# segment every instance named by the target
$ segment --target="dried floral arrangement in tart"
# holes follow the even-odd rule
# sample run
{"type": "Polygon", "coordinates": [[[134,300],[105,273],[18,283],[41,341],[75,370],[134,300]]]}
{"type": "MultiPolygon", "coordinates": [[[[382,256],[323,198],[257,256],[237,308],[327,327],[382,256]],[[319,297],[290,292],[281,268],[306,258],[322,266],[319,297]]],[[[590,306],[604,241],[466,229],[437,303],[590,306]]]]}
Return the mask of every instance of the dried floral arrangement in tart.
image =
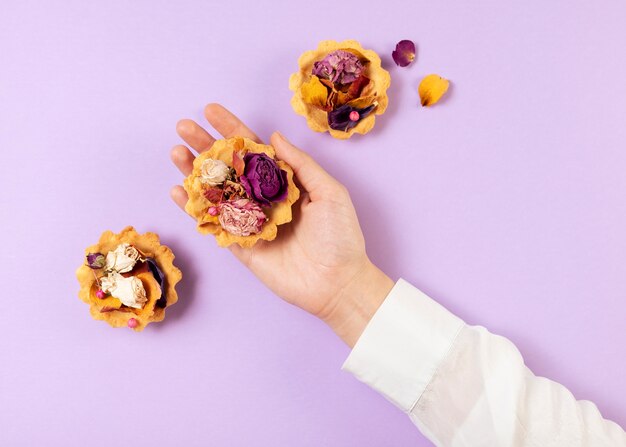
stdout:
{"type": "Polygon", "coordinates": [[[272,146],[256,143],[248,138],[234,137],[227,139],[217,140],[209,150],[200,154],[194,161],[193,172],[184,180],[184,187],[189,197],[185,210],[197,220],[197,230],[201,233],[214,235],[219,246],[225,247],[235,243],[243,247],[251,247],[259,240],[271,241],[276,237],[279,225],[292,221],[292,205],[298,200],[300,193],[293,180],[293,170],[284,161],[276,159],[274,150],[272,146]]]}
{"type": "Polygon", "coordinates": [[[170,248],[161,244],[158,235],[154,233],[138,234],[133,227],[125,227],[118,235],[108,230],[102,234],[98,243],[86,249],[85,263],[79,267],[76,273],[80,285],[79,298],[89,304],[92,317],[97,320],[104,320],[114,327],[126,326],[136,331],[142,331],[149,323],[164,320],[165,309],[179,300],[174,286],[182,279],[182,272],[173,265],[174,255],[170,248]]]}
{"type": "Polygon", "coordinates": [[[388,99],[386,92],[390,85],[390,75],[381,65],[381,58],[372,50],[364,50],[357,41],[351,40],[340,42],[329,40],[320,42],[317,49],[303,53],[299,59],[299,71],[291,75],[289,83],[290,90],[294,91],[291,103],[295,112],[305,117],[310,128],[318,132],[329,132],[334,138],[345,139],[356,133],[365,134],[373,128],[375,121],[375,115],[383,114],[387,107],[388,99]]]}

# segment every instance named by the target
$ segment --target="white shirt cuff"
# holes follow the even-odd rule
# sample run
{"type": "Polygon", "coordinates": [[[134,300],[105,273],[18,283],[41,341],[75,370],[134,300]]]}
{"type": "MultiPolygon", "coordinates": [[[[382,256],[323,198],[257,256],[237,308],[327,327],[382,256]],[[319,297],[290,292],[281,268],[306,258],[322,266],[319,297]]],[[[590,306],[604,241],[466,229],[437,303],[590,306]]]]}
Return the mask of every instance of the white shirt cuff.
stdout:
{"type": "Polygon", "coordinates": [[[342,367],[363,382],[375,389],[404,411],[409,412],[417,402],[452,346],[464,322],[433,300],[401,278],[395,285],[367,326],[342,367]]]}

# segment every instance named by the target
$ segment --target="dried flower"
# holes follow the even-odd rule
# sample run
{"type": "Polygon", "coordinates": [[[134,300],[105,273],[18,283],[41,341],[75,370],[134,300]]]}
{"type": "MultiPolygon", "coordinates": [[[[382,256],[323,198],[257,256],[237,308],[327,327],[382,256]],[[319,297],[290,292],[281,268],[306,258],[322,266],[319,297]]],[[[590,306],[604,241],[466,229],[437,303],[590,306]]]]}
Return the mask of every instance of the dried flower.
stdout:
{"type": "Polygon", "coordinates": [[[243,198],[232,201],[220,203],[220,210],[219,221],[223,229],[228,232],[237,236],[247,236],[261,232],[262,227],[267,218],[258,204],[248,199],[243,198]]]}
{"type": "Polygon", "coordinates": [[[201,168],[201,181],[208,186],[219,186],[227,179],[230,169],[228,165],[222,161],[210,158],[208,158],[203,161],[201,168]]]}
{"type": "Polygon", "coordinates": [[[128,243],[121,243],[114,250],[107,253],[106,260],[106,271],[114,271],[119,273],[123,273],[131,271],[138,260],[143,260],[137,249],[128,243]]]}
{"type": "Polygon", "coordinates": [[[328,122],[331,129],[346,131],[356,126],[362,119],[366,117],[374,110],[378,103],[374,102],[373,104],[363,108],[358,108],[348,104],[343,105],[328,113],[328,122]],[[356,117],[356,120],[352,119],[356,117]]]}
{"type": "Polygon", "coordinates": [[[115,298],[119,299],[122,303],[128,307],[137,308],[142,308],[147,301],[146,291],[140,279],[134,276],[126,277],[122,276],[120,273],[113,271],[101,279],[101,290],[111,295],[115,298]]]}
{"type": "Polygon", "coordinates": [[[436,104],[447,91],[449,86],[449,81],[436,74],[432,74],[423,78],[419,85],[418,90],[422,106],[427,107],[436,104]]]}
{"type": "Polygon", "coordinates": [[[303,101],[306,103],[321,109],[326,109],[328,97],[328,89],[320,80],[317,76],[313,75],[309,81],[303,84],[301,90],[303,101]]]}
{"type": "Polygon", "coordinates": [[[402,40],[396,45],[396,49],[392,53],[392,57],[394,61],[398,66],[403,67],[407,66],[413,62],[415,58],[416,50],[415,44],[409,40],[402,40]]]}
{"type": "Polygon", "coordinates": [[[249,197],[263,206],[270,206],[272,202],[278,202],[286,199],[288,186],[287,173],[279,168],[275,160],[263,153],[257,153],[249,152],[244,156],[245,166],[244,172],[240,179],[241,183],[249,197]]]}
{"type": "Polygon", "coordinates": [[[87,261],[87,265],[92,269],[100,269],[104,267],[105,263],[105,258],[103,254],[101,253],[89,253],[86,257],[87,261]]]}
{"type": "Polygon", "coordinates": [[[313,66],[312,74],[321,78],[329,79],[334,84],[346,85],[354,81],[360,76],[364,69],[363,65],[359,59],[354,53],[344,50],[337,50],[328,54],[323,60],[315,62],[313,66]]]}

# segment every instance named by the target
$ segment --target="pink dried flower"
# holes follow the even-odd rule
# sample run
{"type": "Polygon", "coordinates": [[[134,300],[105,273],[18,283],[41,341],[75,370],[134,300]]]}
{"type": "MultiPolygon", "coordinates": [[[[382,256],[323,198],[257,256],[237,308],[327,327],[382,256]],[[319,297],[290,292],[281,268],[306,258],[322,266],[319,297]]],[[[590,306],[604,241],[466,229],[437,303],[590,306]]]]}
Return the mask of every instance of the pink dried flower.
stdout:
{"type": "Polygon", "coordinates": [[[352,83],[362,74],[364,68],[361,62],[355,54],[345,50],[337,50],[328,54],[323,60],[315,62],[313,67],[312,74],[320,78],[329,79],[332,83],[344,85],[352,83]]]}
{"type": "Polygon", "coordinates": [[[237,236],[247,236],[261,232],[263,225],[268,219],[263,212],[260,205],[248,199],[240,198],[232,201],[222,202],[219,206],[220,213],[218,219],[223,229],[228,232],[237,236]]]}

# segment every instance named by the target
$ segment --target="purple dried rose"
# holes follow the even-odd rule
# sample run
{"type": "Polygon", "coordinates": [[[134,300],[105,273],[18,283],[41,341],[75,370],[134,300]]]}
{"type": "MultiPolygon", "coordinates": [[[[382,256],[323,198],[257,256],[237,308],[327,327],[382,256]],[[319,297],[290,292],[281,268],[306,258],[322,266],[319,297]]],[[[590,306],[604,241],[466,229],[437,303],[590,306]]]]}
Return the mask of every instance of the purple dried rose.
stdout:
{"type": "Polygon", "coordinates": [[[279,168],[275,160],[263,153],[256,153],[248,152],[244,157],[245,166],[243,174],[240,177],[240,181],[249,197],[263,206],[270,206],[272,202],[278,202],[283,200],[287,197],[288,187],[287,173],[279,168]]]}
{"type": "Polygon", "coordinates": [[[219,205],[219,209],[220,213],[218,218],[221,225],[224,230],[237,236],[248,236],[252,234],[260,233],[267,218],[258,204],[248,199],[240,198],[233,201],[223,202],[219,205]]]}
{"type": "Polygon", "coordinates": [[[364,69],[363,65],[356,55],[346,50],[337,50],[328,54],[323,60],[315,62],[313,66],[312,74],[321,78],[329,79],[332,83],[344,85],[348,84],[356,80],[362,73],[364,69]]]}
{"type": "Polygon", "coordinates": [[[91,269],[100,269],[104,267],[106,262],[105,257],[102,253],[90,253],[86,256],[87,264],[91,269]]]}
{"type": "Polygon", "coordinates": [[[330,128],[336,130],[347,131],[356,126],[362,119],[366,117],[374,110],[378,103],[374,103],[369,106],[362,108],[357,108],[347,104],[343,105],[328,113],[328,121],[330,128]]]}
{"type": "Polygon", "coordinates": [[[396,49],[392,53],[392,57],[394,61],[398,66],[403,67],[408,66],[415,58],[416,50],[415,45],[412,41],[408,40],[402,40],[396,45],[396,49]]]}

